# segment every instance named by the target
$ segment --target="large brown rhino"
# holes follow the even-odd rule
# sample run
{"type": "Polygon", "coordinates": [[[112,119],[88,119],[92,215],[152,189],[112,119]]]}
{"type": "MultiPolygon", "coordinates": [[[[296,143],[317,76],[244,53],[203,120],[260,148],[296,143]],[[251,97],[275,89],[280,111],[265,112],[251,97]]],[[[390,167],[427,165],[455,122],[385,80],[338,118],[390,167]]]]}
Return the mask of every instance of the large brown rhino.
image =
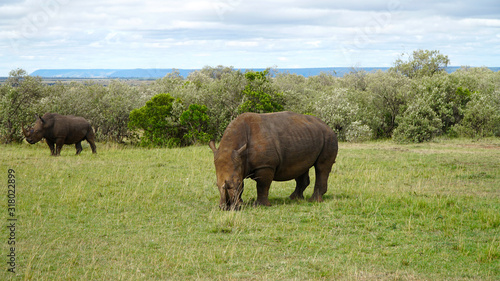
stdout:
{"type": "Polygon", "coordinates": [[[224,133],[218,149],[212,140],[209,145],[214,153],[214,162],[216,170],[217,183],[220,194],[220,208],[226,210],[237,210],[242,202],[241,197],[243,190],[243,179],[250,178],[257,182],[257,198],[255,204],[269,206],[268,193],[272,181],[286,181],[295,179],[296,183],[295,191],[290,195],[291,199],[304,199],[303,192],[310,183],[309,170],[314,165],[316,176],[316,181],[313,194],[309,200],[321,202],[322,196],[327,190],[327,181],[338,152],[338,143],[336,135],[323,121],[313,116],[303,115],[290,112],[281,112],[265,114],[244,113],[231,122],[224,133]]]}
{"type": "Polygon", "coordinates": [[[34,127],[30,129],[25,129],[23,124],[23,133],[28,143],[34,144],[44,138],[45,138],[53,156],[59,156],[62,148],[64,144],[75,144],[76,152],[77,156],[82,150],[81,141],[86,140],[90,145],[93,153],[96,153],[95,138],[94,132],[89,122],[82,117],[78,117],[70,115],[61,115],[54,113],[47,113],[42,116],[35,116],[36,119],[34,127]],[[54,143],[56,147],[54,150],[54,143]]]}

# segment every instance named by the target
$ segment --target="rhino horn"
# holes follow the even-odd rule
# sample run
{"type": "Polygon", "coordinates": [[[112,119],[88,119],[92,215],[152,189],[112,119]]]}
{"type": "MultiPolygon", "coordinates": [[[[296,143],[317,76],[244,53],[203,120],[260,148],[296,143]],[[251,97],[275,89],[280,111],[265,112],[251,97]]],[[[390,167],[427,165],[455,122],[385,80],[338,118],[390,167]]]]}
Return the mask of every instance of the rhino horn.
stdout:
{"type": "Polygon", "coordinates": [[[232,157],[233,161],[237,161],[238,162],[242,161],[242,157],[244,156],[244,153],[247,147],[247,144],[245,144],[240,148],[238,149],[233,151],[232,153],[232,157]]]}
{"type": "Polygon", "coordinates": [[[237,150],[238,155],[241,156],[246,149],[247,148],[247,144],[244,144],[242,147],[237,150]]]}
{"type": "Polygon", "coordinates": [[[29,133],[27,129],[26,131],[23,121],[21,124],[23,133],[25,137],[28,137],[29,135],[29,133]]]}
{"type": "Polygon", "coordinates": [[[212,139],[209,143],[209,147],[211,148],[214,153],[218,152],[217,151],[217,149],[215,145],[215,141],[213,140],[212,139]]]}

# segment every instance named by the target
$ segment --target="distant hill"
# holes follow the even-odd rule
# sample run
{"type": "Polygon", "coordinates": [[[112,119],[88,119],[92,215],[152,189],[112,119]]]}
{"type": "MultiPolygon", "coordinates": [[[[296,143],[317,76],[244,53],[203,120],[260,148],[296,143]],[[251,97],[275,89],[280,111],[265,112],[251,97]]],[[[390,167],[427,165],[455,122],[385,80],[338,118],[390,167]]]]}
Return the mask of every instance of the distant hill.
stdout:
{"type": "MultiPolygon", "coordinates": [[[[121,79],[141,78],[145,79],[152,78],[161,78],[174,71],[179,71],[180,75],[186,78],[190,73],[200,69],[39,69],[30,74],[33,76],[38,76],[46,78],[123,78],[121,79]]],[[[306,77],[319,75],[323,72],[333,74],[337,76],[342,76],[352,70],[352,68],[346,67],[333,67],[331,68],[300,68],[278,69],[278,72],[281,72],[302,75],[306,77]]],[[[359,68],[367,71],[380,70],[386,71],[388,68],[379,67],[381,68],[359,68]]],[[[253,69],[248,69],[248,70],[261,71],[265,70],[265,68],[257,68],[253,69]]],[[[242,71],[246,71],[247,69],[241,69],[242,71]]]]}
{"type": "MultiPolygon", "coordinates": [[[[39,76],[45,78],[78,78],[82,79],[89,78],[103,78],[108,79],[112,78],[129,79],[135,78],[138,79],[156,79],[161,78],[174,71],[179,71],[180,75],[186,78],[190,73],[200,69],[39,69],[30,74],[33,76],[39,76]]],[[[277,71],[283,73],[287,73],[301,75],[305,77],[314,76],[324,73],[332,74],[336,76],[341,77],[352,71],[352,67],[331,67],[327,68],[286,68],[282,69],[278,68],[277,71]]],[[[371,72],[379,70],[386,71],[390,68],[387,67],[362,67],[356,69],[371,72]]],[[[461,67],[448,67],[447,70],[450,73],[455,71],[461,67]]],[[[500,71],[500,67],[488,67],[494,71],[500,71]]],[[[249,70],[260,71],[266,70],[263,68],[257,68],[249,70]]],[[[248,69],[239,69],[245,71],[248,69]]]]}
{"type": "MultiPolygon", "coordinates": [[[[38,76],[46,78],[161,78],[174,71],[173,69],[39,69],[30,74],[33,76],[38,76]]],[[[187,77],[188,74],[195,70],[178,70],[182,76],[187,77]]]]}

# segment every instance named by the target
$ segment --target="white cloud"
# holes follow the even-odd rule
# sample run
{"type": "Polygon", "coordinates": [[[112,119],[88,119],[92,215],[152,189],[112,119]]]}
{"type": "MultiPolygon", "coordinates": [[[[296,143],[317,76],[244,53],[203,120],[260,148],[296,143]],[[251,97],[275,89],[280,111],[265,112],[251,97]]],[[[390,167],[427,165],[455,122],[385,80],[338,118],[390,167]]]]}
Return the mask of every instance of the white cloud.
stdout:
{"type": "Polygon", "coordinates": [[[257,47],[259,46],[259,42],[255,41],[227,41],[225,44],[226,46],[230,47],[234,47],[251,48],[257,47]]]}
{"type": "Polygon", "coordinates": [[[450,56],[452,62],[474,65],[500,66],[497,48],[500,40],[500,2],[495,0],[465,1],[445,1],[425,0],[412,2],[399,0],[329,1],[297,1],[187,0],[183,1],[135,0],[116,1],[104,0],[27,0],[3,2],[0,6],[0,53],[4,55],[0,64],[0,76],[7,75],[12,68],[25,67],[29,72],[41,68],[77,68],[82,66],[108,68],[162,67],[199,67],[223,64],[244,67],[264,67],[274,65],[281,67],[350,66],[358,64],[365,66],[377,66],[390,65],[396,58],[394,54],[419,49],[437,49],[450,56]]]}

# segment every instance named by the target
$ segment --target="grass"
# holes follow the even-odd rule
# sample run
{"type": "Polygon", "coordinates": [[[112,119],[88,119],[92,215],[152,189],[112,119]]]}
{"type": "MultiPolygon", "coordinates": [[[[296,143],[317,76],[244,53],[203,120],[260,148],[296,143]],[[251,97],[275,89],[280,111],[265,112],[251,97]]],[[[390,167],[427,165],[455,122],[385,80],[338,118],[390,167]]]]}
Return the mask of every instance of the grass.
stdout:
{"type": "MultiPolygon", "coordinates": [[[[92,155],[87,144],[81,156],[74,156],[74,148],[66,145],[60,157],[51,157],[46,144],[0,146],[0,164],[5,184],[8,168],[16,170],[16,215],[18,219],[16,230],[16,275],[7,272],[8,232],[6,227],[1,228],[1,280],[328,280],[500,280],[500,141],[494,138],[481,141],[455,140],[415,145],[399,145],[389,142],[373,142],[362,144],[341,143],[338,158],[329,181],[329,189],[321,204],[286,199],[295,187],[293,182],[273,183],[270,192],[271,207],[254,207],[250,204],[256,198],[255,183],[248,180],[243,198],[247,203],[240,212],[223,212],[218,209],[219,194],[215,185],[215,173],[211,150],[205,146],[174,149],[147,149],[124,147],[114,144],[98,144],[98,155],[92,155]]],[[[3,221],[7,224],[7,188],[4,183],[0,204],[3,221]]],[[[312,194],[311,185],[305,192],[306,198],[312,194]]]]}

